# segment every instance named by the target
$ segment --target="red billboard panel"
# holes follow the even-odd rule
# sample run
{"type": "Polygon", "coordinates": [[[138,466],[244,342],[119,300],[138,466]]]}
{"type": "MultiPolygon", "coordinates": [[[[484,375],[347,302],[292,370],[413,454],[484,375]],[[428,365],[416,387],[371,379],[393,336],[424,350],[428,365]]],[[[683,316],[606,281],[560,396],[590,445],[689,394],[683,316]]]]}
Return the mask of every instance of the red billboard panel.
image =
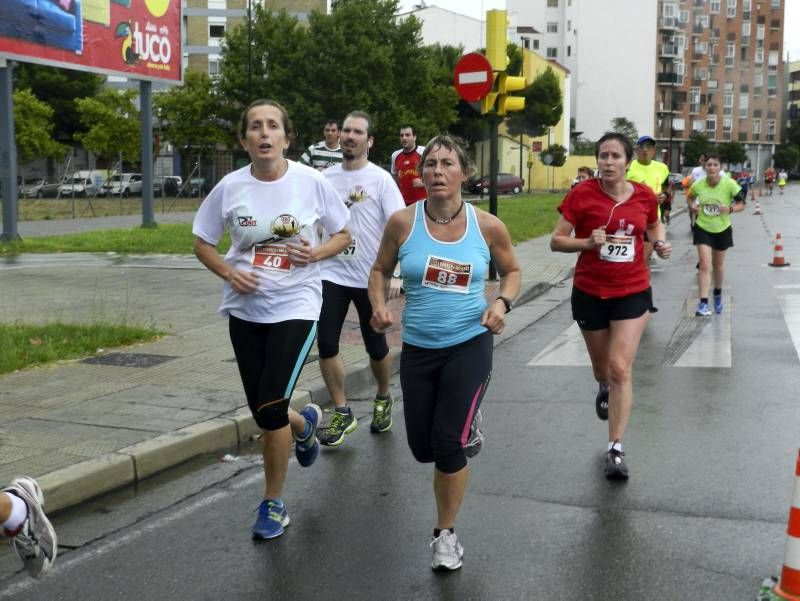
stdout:
{"type": "Polygon", "coordinates": [[[135,79],[181,81],[181,0],[0,0],[0,58],[4,58],[128,77],[135,79]]]}

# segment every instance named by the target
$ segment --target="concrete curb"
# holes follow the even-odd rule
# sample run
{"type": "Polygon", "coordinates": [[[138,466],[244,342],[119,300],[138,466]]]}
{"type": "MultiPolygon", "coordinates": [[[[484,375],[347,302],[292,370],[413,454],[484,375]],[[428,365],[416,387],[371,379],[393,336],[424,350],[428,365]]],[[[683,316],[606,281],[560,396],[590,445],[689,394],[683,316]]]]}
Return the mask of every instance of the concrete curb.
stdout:
{"type": "MultiPolygon", "coordinates": [[[[72,506],[104,493],[136,483],[163,470],[176,466],[198,455],[216,452],[246,443],[259,434],[260,430],[253,420],[248,408],[244,406],[224,415],[179,429],[98,457],[51,472],[38,478],[46,499],[48,513],[72,506]]],[[[291,407],[298,410],[311,401],[323,407],[330,402],[330,395],[320,375],[304,385],[302,390],[295,390],[290,403],[291,407]]],[[[373,381],[368,359],[347,365],[346,387],[351,390],[367,386],[373,381]]],[[[523,304],[544,293],[555,284],[538,282],[522,288],[517,304],[523,304]]],[[[394,351],[392,373],[399,371],[400,353],[394,351]]]]}

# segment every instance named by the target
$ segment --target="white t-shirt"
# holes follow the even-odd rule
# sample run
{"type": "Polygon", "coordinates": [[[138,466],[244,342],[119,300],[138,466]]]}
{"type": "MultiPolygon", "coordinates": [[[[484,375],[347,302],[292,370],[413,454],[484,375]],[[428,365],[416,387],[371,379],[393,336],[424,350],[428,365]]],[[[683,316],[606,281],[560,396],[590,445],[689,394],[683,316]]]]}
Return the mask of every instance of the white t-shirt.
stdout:
{"type": "Polygon", "coordinates": [[[693,183],[707,176],[705,170],[702,166],[697,166],[692,169],[691,176],[693,183]]]}
{"type": "Polygon", "coordinates": [[[193,223],[193,234],[215,247],[228,227],[231,235],[231,247],[224,259],[226,263],[241,271],[255,271],[259,278],[259,290],[252,294],[237,294],[226,281],[219,311],[223,316],[233,315],[243,320],[261,323],[275,323],[292,319],[315,320],[319,318],[322,296],[319,262],[303,267],[292,266],[288,259],[286,242],[308,240],[313,247],[319,245],[315,231],[318,221],[327,233],[336,233],[345,228],[349,219],[349,211],[327,180],[317,170],[288,160],[288,171],[279,179],[272,182],[260,181],[250,174],[250,165],[226,175],[212,190],[200,206],[193,223]]]}
{"type": "Polygon", "coordinates": [[[350,210],[351,217],[348,228],[353,238],[349,247],[337,256],[323,262],[322,267],[322,279],[344,286],[366,289],[370,272],[376,258],[386,222],[394,212],[406,206],[396,184],[388,172],[370,162],[365,166],[354,171],[346,170],[340,165],[332,166],[323,172],[324,177],[331,183],[350,210]]]}

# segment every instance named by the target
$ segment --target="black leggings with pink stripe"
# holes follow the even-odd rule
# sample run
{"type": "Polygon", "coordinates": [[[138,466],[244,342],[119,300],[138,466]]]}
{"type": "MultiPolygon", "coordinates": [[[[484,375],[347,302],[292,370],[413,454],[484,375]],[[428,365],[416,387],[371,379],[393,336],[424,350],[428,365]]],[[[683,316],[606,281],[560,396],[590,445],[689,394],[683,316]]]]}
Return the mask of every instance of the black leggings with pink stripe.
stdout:
{"type": "Polygon", "coordinates": [[[480,405],[491,377],[493,341],[491,332],[486,332],[454,346],[437,349],[423,348],[406,343],[402,346],[400,377],[403,396],[405,420],[408,443],[415,458],[420,462],[427,463],[434,462],[437,469],[444,473],[454,473],[464,468],[468,462],[464,450],[473,418],[480,405]]]}

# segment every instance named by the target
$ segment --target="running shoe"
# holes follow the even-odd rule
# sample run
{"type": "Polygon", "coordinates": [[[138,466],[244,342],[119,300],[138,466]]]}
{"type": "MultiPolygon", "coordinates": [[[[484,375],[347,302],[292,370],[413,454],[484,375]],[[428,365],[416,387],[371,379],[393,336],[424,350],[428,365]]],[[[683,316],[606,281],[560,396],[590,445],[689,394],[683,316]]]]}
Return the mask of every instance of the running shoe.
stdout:
{"type": "Polygon", "coordinates": [[[308,433],[302,440],[293,434],[295,442],[295,454],[299,464],[303,467],[309,467],[315,462],[319,453],[319,443],[316,437],[317,426],[321,418],[321,409],[315,404],[309,403],[299,412],[305,419],[308,426],[306,429],[308,433]]]}
{"type": "Polygon", "coordinates": [[[373,405],[373,415],[370,427],[371,433],[379,433],[389,431],[392,425],[392,417],[393,399],[390,394],[388,399],[375,399],[373,405]]]}
{"type": "Polygon", "coordinates": [[[14,495],[21,499],[27,506],[28,514],[23,523],[14,532],[5,530],[5,534],[10,540],[11,547],[22,561],[27,572],[33,577],[37,577],[49,570],[56,558],[58,549],[56,532],[44,512],[44,498],[40,485],[31,477],[17,477],[2,491],[14,495]]]}
{"type": "Polygon", "coordinates": [[[470,458],[476,456],[481,450],[484,439],[484,435],[481,430],[480,427],[482,423],[482,413],[480,409],[478,409],[473,417],[467,442],[464,448],[465,455],[470,458]]]}
{"type": "Polygon", "coordinates": [[[290,520],[284,504],[270,499],[264,499],[258,507],[258,515],[255,523],[252,528],[252,536],[253,540],[266,540],[278,537],[282,535],[289,524],[290,520]]]}
{"type": "Polygon", "coordinates": [[[714,307],[716,314],[721,314],[723,311],[723,306],[724,308],[722,297],[721,295],[717,296],[718,295],[714,295],[713,299],[714,303],[714,307]]]}
{"type": "Polygon", "coordinates": [[[697,307],[695,314],[697,316],[710,316],[712,313],[707,303],[703,302],[700,302],[697,307]]]}
{"type": "Polygon", "coordinates": [[[605,474],[607,479],[628,479],[629,475],[627,466],[624,459],[625,453],[617,448],[612,447],[606,454],[605,467],[605,474]]]}
{"type": "Polygon", "coordinates": [[[323,427],[318,430],[318,439],[320,444],[327,446],[336,447],[342,444],[346,436],[356,430],[358,426],[358,422],[352,411],[346,414],[338,411],[334,411],[331,417],[330,422],[326,427],[323,427]]]}
{"type": "Polygon", "coordinates": [[[596,413],[599,419],[606,421],[608,418],[608,409],[609,387],[601,385],[600,386],[596,396],[596,413]]]}
{"type": "Polygon", "coordinates": [[[462,568],[463,546],[459,543],[455,533],[446,529],[441,531],[440,535],[432,539],[429,546],[432,550],[432,570],[452,571],[462,568]]]}

